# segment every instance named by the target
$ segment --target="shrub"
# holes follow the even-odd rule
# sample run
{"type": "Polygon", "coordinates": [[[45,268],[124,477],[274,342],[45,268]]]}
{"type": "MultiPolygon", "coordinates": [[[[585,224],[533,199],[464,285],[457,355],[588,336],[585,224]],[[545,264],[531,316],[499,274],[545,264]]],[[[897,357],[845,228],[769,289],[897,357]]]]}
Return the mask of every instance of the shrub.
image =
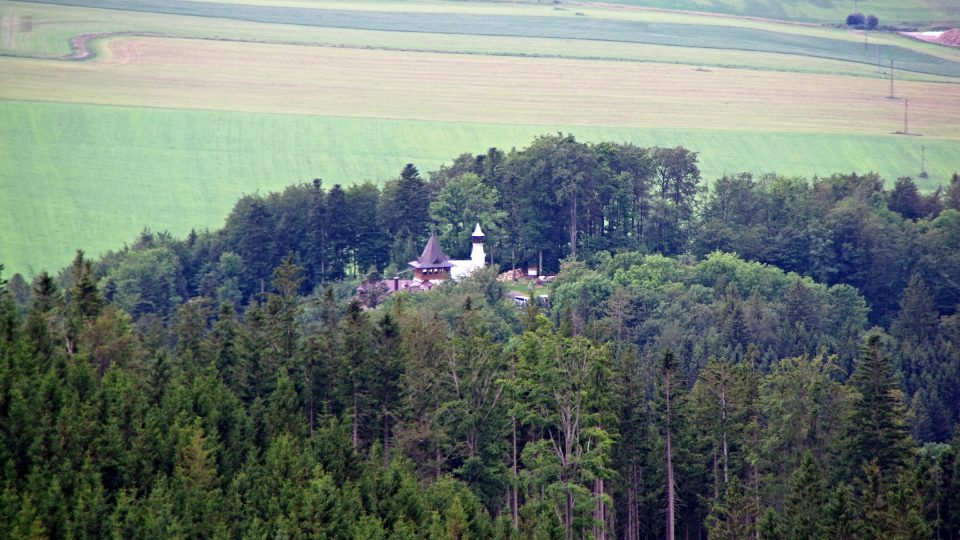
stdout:
{"type": "Polygon", "coordinates": [[[860,26],[864,24],[865,20],[863,14],[859,13],[852,13],[847,16],[846,21],[846,26],[860,26]]]}

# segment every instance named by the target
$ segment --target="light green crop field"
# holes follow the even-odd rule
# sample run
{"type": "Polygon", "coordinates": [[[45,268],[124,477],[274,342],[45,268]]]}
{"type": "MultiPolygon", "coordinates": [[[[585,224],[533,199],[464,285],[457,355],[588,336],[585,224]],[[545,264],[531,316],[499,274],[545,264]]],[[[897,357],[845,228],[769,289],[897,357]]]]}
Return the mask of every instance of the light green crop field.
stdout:
{"type": "MultiPolygon", "coordinates": [[[[116,11],[102,18],[101,11],[75,7],[0,1],[0,13],[4,18],[0,28],[15,28],[29,21],[33,28],[28,32],[7,32],[5,48],[10,54],[26,56],[59,57],[71,54],[70,39],[79,34],[133,32],[143,34],[285,44],[301,44],[337,47],[485,55],[672,63],[699,66],[732,67],[777,71],[835,74],[869,77],[877,77],[875,49],[868,50],[870,63],[860,63],[813,56],[793,55],[786,58],[783,53],[669,46],[646,43],[528,37],[515,37],[384,31],[262,23],[252,25],[248,22],[223,19],[116,11]]],[[[698,15],[643,11],[639,12],[599,11],[595,9],[587,13],[646,22],[689,24],[701,26],[720,25],[749,29],[776,28],[778,33],[862,43],[862,34],[820,28],[698,15]]],[[[874,46],[903,48],[960,63],[960,50],[942,47],[894,34],[879,34],[868,38],[874,46]]],[[[904,80],[951,81],[955,79],[903,70],[897,77],[904,80]]],[[[539,10],[532,12],[511,6],[509,13],[552,15],[551,11],[539,10]]],[[[367,3],[347,3],[350,7],[371,8],[367,3]]],[[[397,8],[432,7],[403,3],[397,8]]],[[[455,7],[463,9],[464,4],[456,2],[455,7]]]]}
{"type": "MultiPolygon", "coordinates": [[[[848,14],[855,11],[854,1],[800,0],[796,1],[770,0],[752,0],[748,2],[740,0],[603,0],[607,3],[653,8],[697,11],[764,18],[832,23],[842,23],[848,14]]],[[[956,23],[960,18],[960,4],[952,0],[863,0],[856,8],[864,14],[874,14],[885,24],[948,22],[956,23]]]]}
{"type": "MultiPolygon", "coordinates": [[[[745,170],[809,176],[851,170],[850,163],[858,163],[858,170],[878,171],[888,178],[919,173],[919,140],[908,138],[711,130],[491,124],[327,117],[0,101],[0,190],[4,211],[0,215],[0,255],[9,270],[30,274],[66,265],[74,249],[83,248],[93,253],[122,246],[146,226],[183,235],[191,229],[218,228],[240,194],[271,191],[321,176],[327,186],[364,180],[380,181],[396,176],[405,163],[414,162],[423,170],[433,169],[462,152],[482,152],[490,146],[524,146],[536,135],[558,131],[574,132],[582,141],[630,141],[640,145],[684,145],[701,153],[701,166],[707,178],[745,170]]],[[[930,189],[954,172],[960,145],[952,141],[926,140],[930,189]]]]}
{"type": "MultiPolygon", "coordinates": [[[[21,56],[61,57],[71,54],[70,40],[79,34],[133,32],[143,34],[276,43],[317,45],[321,46],[484,55],[671,63],[699,66],[730,67],[778,71],[835,74],[871,77],[878,76],[875,65],[810,56],[795,55],[786,57],[782,53],[668,46],[644,43],[528,37],[514,37],[380,31],[349,28],[315,27],[265,23],[255,24],[234,20],[162,14],[151,14],[117,11],[104,18],[101,11],[75,7],[0,1],[1,29],[17,28],[29,21],[31,31],[6,31],[4,47],[9,54],[21,56]]],[[[855,33],[803,26],[761,23],[754,21],[708,16],[645,11],[639,12],[597,11],[597,16],[631,17],[625,20],[702,25],[728,24],[735,28],[776,28],[778,32],[833,40],[862,42],[862,36],[855,33]]],[[[960,51],[933,45],[894,34],[881,34],[869,38],[874,45],[901,47],[960,63],[960,51]]],[[[897,77],[904,80],[951,81],[955,79],[903,70],[897,77]]],[[[409,10],[419,5],[403,3],[396,5],[409,10]]],[[[351,7],[371,8],[369,4],[349,3],[351,7]]],[[[532,13],[540,15],[553,13],[541,9],[532,13]]]]}
{"type": "Polygon", "coordinates": [[[863,35],[834,29],[710,15],[564,4],[564,10],[542,5],[380,0],[240,0],[247,11],[223,2],[172,0],[154,5],[132,0],[50,0],[70,6],[0,0],[0,231],[0,264],[26,274],[63,267],[78,247],[94,254],[120,247],[145,227],[181,235],[192,229],[218,228],[240,194],[274,190],[322,176],[326,185],[390,179],[409,161],[427,172],[463,153],[525,145],[538,134],[564,130],[586,141],[629,141],[644,146],[685,146],[698,152],[705,178],[744,171],[812,177],[847,171],[877,171],[889,180],[920,172],[920,145],[926,148],[926,189],[934,189],[960,167],[960,52],[890,34],[872,34],[861,51],[863,35]],[[890,134],[902,126],[903,100],[887,100],[887,71],[876,67],[877,47],[909,70],[896,72],[896,93],[910,98],[911,138],[890,134]]]}

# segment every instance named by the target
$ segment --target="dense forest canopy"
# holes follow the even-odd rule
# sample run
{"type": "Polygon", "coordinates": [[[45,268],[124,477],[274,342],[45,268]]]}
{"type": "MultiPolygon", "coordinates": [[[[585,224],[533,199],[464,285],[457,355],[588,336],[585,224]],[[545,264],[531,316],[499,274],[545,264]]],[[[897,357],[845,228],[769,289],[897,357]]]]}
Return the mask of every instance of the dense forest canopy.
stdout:
{"type": "Polygon", "coordinates": [[[705,186],[693,151],[605,143],[583,144],[564,134],[539,137],[526,148],[464,155],[424,178],[412,163],[386,185],[324,186],[320,179],[275,193],[242,197],[221,230],[178,238],[146,231],[129,246],[92,261],[81,252],[60,274],[40,273],[30,284],[17,274],[0,283],[0,528],[6,538],[248,538],[960,538],[960,176],[938,192],[923,194],[905,177],[888,190],[877,175],[846,174],[814,179],[728,175],[705,186]],[[395,293],[371,310],[353,298],[359,281],[400,274],[434,232],[451,257],[464,257],[475,222],[483,224],[491,266],[466,279],[417,294],[395,293]],[[556,277],[549,286],[550,306],[515,307],[497,273],[541,261],[556,277]]]}

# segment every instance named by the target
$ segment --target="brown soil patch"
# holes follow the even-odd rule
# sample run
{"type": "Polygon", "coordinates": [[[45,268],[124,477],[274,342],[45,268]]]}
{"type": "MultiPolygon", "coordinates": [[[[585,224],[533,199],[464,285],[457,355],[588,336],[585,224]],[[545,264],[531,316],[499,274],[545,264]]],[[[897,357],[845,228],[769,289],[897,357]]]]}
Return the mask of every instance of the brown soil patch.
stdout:
{"type": "Polygon", "coordinates": [[[938,38],[937,42],[942,44],[956,47],[960,47],[960,29],[953,29],[945,32],[938,38]]]}
{"type": "Polygon", "coordinates": [[[900,34],[917,40],[953,47],[960,47],[960,29],[953,29],[943,32],[929,31],[931,32],[901,32],[900,34]]]}
{"type": "Polygon", "coordinates": [[[93,57],[94,54],[91,48],[91,42],[98,39],[123,35],[136,35],[132,32],[106,32],[102,33],[90,33],[77,35],[70,40],[71,54],[65,56],[61,59],[68,60],[85,60],[93,57]]]}

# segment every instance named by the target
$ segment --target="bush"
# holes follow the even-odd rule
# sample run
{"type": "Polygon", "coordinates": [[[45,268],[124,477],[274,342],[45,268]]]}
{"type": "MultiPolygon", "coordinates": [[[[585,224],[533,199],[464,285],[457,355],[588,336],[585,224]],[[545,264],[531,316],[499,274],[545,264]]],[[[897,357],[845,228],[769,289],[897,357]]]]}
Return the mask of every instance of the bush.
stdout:
{"type": "Polygon", "coordinates": [[[862,26],[865,21],[863,14],[859,13],[852,13],[847,16],[846,21],[846,26],[862,26]]]}
{"type": "Polygon", "coordinates": [[[876,28],[879,24],[879,20],[877,16],[870,14],[866,19],[866,29],[872,30],[876,28]]]}

